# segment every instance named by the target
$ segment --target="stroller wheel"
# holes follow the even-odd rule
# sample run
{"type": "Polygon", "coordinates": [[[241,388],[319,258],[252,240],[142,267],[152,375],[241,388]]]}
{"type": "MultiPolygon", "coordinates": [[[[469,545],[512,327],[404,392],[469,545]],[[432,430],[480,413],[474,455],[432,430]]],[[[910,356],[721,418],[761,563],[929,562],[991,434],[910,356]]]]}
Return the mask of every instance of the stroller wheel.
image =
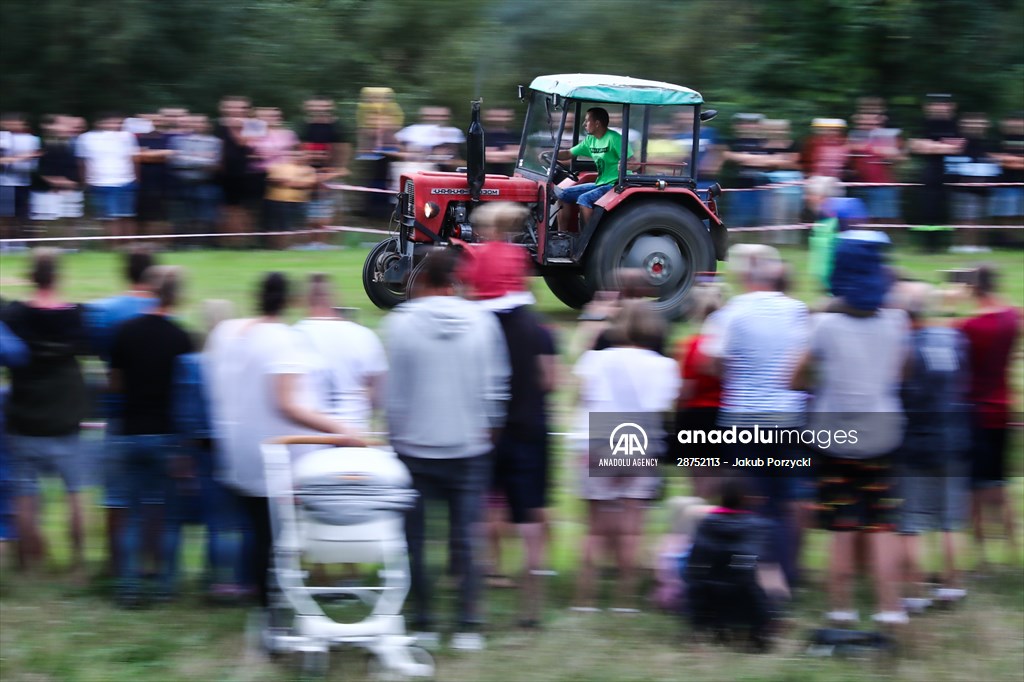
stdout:
{"type": "Polygon", "coordinates": [[[312,680],[320,680],[326,678],[329,669],[330,655],[329,650],[307,650],[299,652],[299,665],[300,673],[303,679],[312,680]]]}
{"type": "Polygon", "coordinates": [[[433,656],[425,649],[413,646],[403,647],[389,655],[371,655],[367,662],[367,677],[375,682],[403,682],[407,680],[422,679],[433,679],[435,667],[433,656]]]}
{"type": "Polygon", "coordinates": [[[408,678],[393,667],[386,667],[380,656],[372,655],[367,659],[367,678],[375,682],[403,682],[408,678]]]}

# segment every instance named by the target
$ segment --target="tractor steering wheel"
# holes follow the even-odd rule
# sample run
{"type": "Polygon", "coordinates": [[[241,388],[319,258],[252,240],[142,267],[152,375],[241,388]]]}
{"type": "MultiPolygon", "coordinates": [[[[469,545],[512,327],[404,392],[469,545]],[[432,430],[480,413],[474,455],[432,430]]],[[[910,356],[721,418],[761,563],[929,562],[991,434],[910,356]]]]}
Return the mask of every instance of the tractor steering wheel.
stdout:
{"type": "Polygon", "coordinates": [[[550,168],[553,161],[556,172],[553,179],[556,184],[567,177],[576,182],[580,181],[579,180],[578,174],[572,170],[558,159],[554,158],[554,153],[551,151],[544,151],[539,154],[540,161],[550,168]]]}

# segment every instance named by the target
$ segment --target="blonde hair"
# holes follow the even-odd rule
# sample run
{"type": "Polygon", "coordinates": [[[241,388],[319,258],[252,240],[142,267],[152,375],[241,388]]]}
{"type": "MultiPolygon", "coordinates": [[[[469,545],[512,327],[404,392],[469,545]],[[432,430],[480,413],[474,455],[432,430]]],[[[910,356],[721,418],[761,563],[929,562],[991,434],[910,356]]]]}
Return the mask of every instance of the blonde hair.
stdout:
{"type": "Polygon", "coordinates": [[[720,309],[725,303],[727,288],[724,283],[714,282],[696,284],[691,293],[693,303],[692,320],[699,322],[706,320],[708,316],[720,309]]]}
{"type": "Polygon", "coordinates": [[[499,235],[513,234],[521,232],[524,224],[529,215],[529,210],[523,205],[509,202],[502,201],[485,203],[473,211],[471,218],[474,229],[478,232],[493,230],[499,235]]]}
{"type": "Polygon", "coordinates": [[[920,319],[928,317],[935,308],[940,299],[940,292],[930,284],[924,282],[910,281],[902,281],[897,283],[889,293],[888,302],[889,307],[903,310],[913,319],[920,319]]]}

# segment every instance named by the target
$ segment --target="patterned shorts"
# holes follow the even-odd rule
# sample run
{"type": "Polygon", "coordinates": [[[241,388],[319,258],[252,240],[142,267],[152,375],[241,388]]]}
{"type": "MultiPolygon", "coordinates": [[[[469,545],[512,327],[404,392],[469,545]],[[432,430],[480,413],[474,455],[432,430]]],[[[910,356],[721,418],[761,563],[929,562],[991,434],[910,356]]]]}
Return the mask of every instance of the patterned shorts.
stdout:
{"type": "Polygon", "coordinates": [[[861,460],[845,459],[818,455],[818,509],[822,528],[833,532],[856,531],[881,532],[895,532],[901,503],[898,492],[892,481],[892,455],[887,455],[861,460]]]}

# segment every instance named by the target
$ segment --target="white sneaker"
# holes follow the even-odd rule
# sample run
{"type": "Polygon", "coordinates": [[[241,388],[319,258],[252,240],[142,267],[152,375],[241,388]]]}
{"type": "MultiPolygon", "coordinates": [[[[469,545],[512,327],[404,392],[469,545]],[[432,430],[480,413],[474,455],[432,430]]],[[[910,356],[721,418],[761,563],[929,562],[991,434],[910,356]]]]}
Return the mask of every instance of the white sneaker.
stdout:
{"type": "Polygon", "coordinates": [[[951,588],[944,587],[933,590],[933,596],[934,600],[944,602],[955,602],[964,599],[967,595],[967,590],[962,588],[951,588]]]}
{"type": "Polygon", "coordinates": [[[859,613],[855,610],[834,610],[826,613],[826,620],[835,623],[853,623],[859,621],[859,613]]]}
{"type": "Polygon", "coordinates": [[[909,615],[904,611],[885,611],[877,613],[872,616],[872,620],[876,623],[882,625],[905,625],[909,623],[909,615]]]}
{"type": "Polygon", "coordinates": [[[422,632],[415,632],[411,635],[415,640],[417,646],[427,650],[436,650],[440,644],[440,637],[439,633],[430,631],[424,631],[422,632]]]}
{"type": "Polygon", "coordinates": [[[905,611],[911,614],[921,614],[933,605],[933,600],[928,598],[916,597],[909,598],[902,598],[901,603],[905,611]]]}
{"type": "Polygon", "coordinates": [[[451,639],[450,648],[454,650],[467,651],[481,651],[485,649],[485,640],[482,634],[475,632],[463,632],[453,634],[451,639]]]}

